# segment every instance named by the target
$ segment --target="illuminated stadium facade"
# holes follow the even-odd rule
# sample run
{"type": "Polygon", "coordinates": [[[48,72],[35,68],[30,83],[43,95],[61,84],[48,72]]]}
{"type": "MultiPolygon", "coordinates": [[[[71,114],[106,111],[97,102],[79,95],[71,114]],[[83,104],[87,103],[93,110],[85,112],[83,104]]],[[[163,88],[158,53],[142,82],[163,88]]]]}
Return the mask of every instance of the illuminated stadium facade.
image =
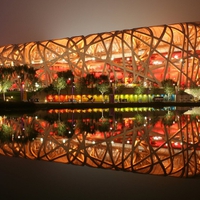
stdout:
{"type": "Polygon", "coordinates": [[[109,75],[110,80],[127,84],[142,82],[148,86],[154,84],[160,86],[162,81],[167,79],[171,79],[176,82],[178,86],[189,87],[200,84],[200,71],[199,67],[200,49],[200,23],[179,23],[181,24],[164,25],[152,27],[138,28],[129,30],[115,31],[84,36],[37,42],[33,42],[22,44],[9,45],[0,47],[0,66],[10,66],[26,65],[31,66],[37,69],[37,74],[40,80],[47,86],[51,83],[57,72],[62,71],[72,70],[76,77],[82,77],[89,73],[93,73],[97,77],[102,74],[109,75]]]}

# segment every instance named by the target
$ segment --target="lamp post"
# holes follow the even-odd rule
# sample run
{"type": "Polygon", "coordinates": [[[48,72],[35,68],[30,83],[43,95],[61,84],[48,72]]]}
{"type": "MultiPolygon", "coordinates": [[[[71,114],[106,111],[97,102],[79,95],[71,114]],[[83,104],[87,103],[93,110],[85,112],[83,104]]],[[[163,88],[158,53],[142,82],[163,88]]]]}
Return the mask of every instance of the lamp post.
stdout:
{"type": "Polygon", "coordinates": [[[110,103],[114,103],[114,91],[115,89],[113,87],[113,82],[114,81],[110,80],[110,84],[112,92],[112,94],[110,94],[110,103]]]}
{"type": "Polygon", "coordinates": [[[18,75],[17,77],[19,81],[20,91],[21,97],[21,101],[23,101],[23,95],[24,85],[21,80],[21,77],[18,75]]]}
{"type": "Polygon", "coordinates": [[[74,101],[74,90],[75,86],[73,82],[72,84],[72,104],[74,101]]]}
{"type": "Polygon", "coordinates": [[[72,104],[73,102],[73,96],[74,92],[73,83],[72,85],[72,104]]]}

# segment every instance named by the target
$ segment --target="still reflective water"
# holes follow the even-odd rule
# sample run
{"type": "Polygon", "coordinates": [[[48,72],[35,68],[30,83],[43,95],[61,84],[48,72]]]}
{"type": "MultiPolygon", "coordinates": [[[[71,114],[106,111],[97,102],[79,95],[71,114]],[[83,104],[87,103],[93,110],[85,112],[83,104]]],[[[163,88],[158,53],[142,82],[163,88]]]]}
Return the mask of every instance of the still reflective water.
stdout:
{"type": "Polygon", "coordinates": [[[60,110],[38,111],[34,113],[21,115],[14,114],[0,115],[0,154],[10,156],[16,156],[25,158],[57,162],[78,165],[86,165],[91,167],[125,171],[138,173],[180,177],[194,177],[200,175],[200,108],[180,108],[168,107],[163,109],[143,108],[121,108],[74,110],[66,109],[60,110]]]}

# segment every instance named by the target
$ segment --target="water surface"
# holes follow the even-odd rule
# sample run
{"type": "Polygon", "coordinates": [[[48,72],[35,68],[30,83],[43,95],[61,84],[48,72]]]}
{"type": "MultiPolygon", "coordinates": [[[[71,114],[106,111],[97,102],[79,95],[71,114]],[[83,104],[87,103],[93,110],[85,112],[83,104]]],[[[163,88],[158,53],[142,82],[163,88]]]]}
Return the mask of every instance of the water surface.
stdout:
{"type": "Polygon", "coordinates": [[[16,115],[1,115],[0,120],[0,138],[1,142],[0,147],[0,154],[8,156],[22,157],[27,159],[40,160],[98,168],[137,173],[178,177],[197,177],[200,173],[200,107],[188,108],[165,107],[161,109],[147,108],[125,108],[91,109],[77,109],[73,110],[67,109],[40,111],[30,114],[16,115]]]}

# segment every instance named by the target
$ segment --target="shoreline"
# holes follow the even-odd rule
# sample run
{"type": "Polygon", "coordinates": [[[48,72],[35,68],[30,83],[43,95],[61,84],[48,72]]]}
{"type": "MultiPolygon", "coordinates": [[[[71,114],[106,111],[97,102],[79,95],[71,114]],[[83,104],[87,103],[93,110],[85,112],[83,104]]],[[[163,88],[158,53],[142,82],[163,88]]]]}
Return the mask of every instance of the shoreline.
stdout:
{"type": "Polygon", "coordinates": [[[36,102],[38,103],[30,102],[0,102],[0,111],[3,112],[18,112],[43,110],[58,109],[78,109],[99,108],[111,108],[140,107],[152,107],[156,108],[169,107],[198,107],[200,106],[200,102],[153,102],[135,103],[131,102],[113,103],[103,103],[99,102],[91,103],[45,103],[36,102]]]}

